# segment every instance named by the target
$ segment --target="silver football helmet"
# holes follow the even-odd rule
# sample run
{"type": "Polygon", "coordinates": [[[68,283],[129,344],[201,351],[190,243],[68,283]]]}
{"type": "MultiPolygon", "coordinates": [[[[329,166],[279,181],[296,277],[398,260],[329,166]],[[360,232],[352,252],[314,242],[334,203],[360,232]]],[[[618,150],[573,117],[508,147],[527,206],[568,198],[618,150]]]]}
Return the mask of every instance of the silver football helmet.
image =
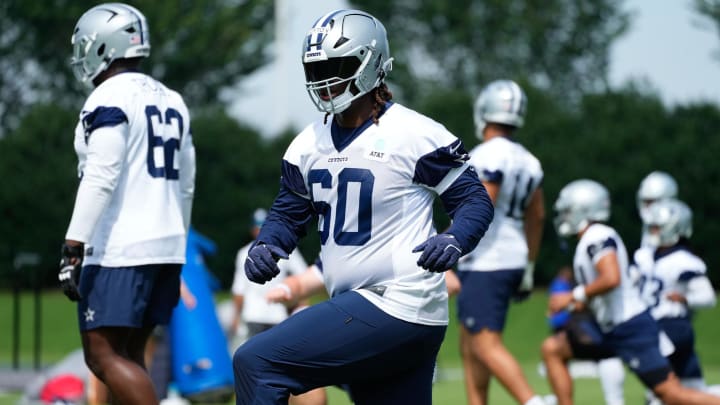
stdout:
{"type": "Polygon", "coordinates": [[[664,199],[677,197],[678,188],[677,183],[673,177],[666,172],[658,171],[653,171],[641,181],[637,194],[637,206],[641,219],[646,223],[646,218],[649,213],[649,208],[652,203],[664,199]]]}
{"type": "Polygon", "coordinates": [[[692,210],[683,202],[674,198],[668,198],[656,202],[651,205],[648,210],[648,214],[644,224],[647,229],[647,240],[648,244],[655,247],[675,245],[681,237],[690,238],[692,234],[692,210]]]}
{"type": "Polygon", "coordinates": [[[476,135],[481,141],[484,138],[483,131],[487,123],[498,123],[513,126],[519,128],[523,126],[527,105],[527,98],[521,87],[513,81],[509,80],[496,80],[484,87],[477,98],[474,107],[474,119],[476,130],[476,135]]]}
{"type": "Polygon", "coordinates": [[[94,78],[106,69],[114,60],[124,58],[147,57],[150,53],[150,46],[148,25],[144,16],[140,11],[133,7],[122,3],[106,3],[91,8],[81,16],[76,25],[71,38],[73,53],[71,60],[71,65],[78,80],[84,84],[91,85],[94,78]]]}
{"type": "Polygon", "coordinates": [[[322,16],[309,30],[303,42],[302,51],[302,58],[306,79],[306,88],[313,102],[320,111],[332,113],[340,113],[350,106],[352,102],[380,85],[392,68],[392,59],[390,55],[386,31],[382,23],[370,14],[356,10],[337,10],[322,16]]]}
{"type": "Polygon", "coordinates": [[[609,194],[606,188],[595,180],[581,179],[570,182],[562,188],[554,205],[555,214],[554,225],[559,236],[566,237],[578,234],[593,222],[603,222],[608,220],[610,216],[610,201],[609,194]]]}

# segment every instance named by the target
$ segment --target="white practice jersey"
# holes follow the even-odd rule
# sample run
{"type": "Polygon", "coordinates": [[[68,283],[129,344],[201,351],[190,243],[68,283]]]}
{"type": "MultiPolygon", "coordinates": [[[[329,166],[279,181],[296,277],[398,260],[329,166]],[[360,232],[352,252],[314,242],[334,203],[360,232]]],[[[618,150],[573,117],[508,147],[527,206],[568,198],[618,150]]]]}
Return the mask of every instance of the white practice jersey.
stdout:
{"type": "Polygon", "coordinates": [[[656,256],[652,248],[640,248],[635,252],[634,259],[636,267],[639,271],[640,277],[639,283],[642,297],[650,308],[654,319],[671,318],[680,318],[690,316],[688,304],[670,300],[667,295],[676,291],[692,302],[692,294],[698,292],[709,297],[703,301],[708,301],[714,306],[714,293],[711,285],[706,275],[707,269],[703,260],[688,250],[683,248],[672,249],[665,254],[656,256]],[[694,290],[690,285],[694,284],[699,287],[694,290]]]}
{"type": "Polygon", "coordinates": [[[195,161],[188,110],[181,96],[147,75],[134,72],[127,72],[112,76],[95,89],[84,104],[75,133],[74,146],[79,159],[78,168],[80,179],[75,206],[66,239],[84,242],[86,247],[84,263],[115,267],[165,263],[184,263],[187,231],[189,224],[194,189],[195,161]]]}
{"type": "Polygon", "coordinates": [[[543,179],[543,172],[539,160],[520,144],[502,136],[497,136],[477,146],[470,152],[470,162],[476,169],[480,178],[484,182],[499,183],[495,204],[494,218],[488,230],[475,249],[461,259],[457,269],[464,271],[487,271],[517,269],[524,269],[528,261],[528,248],[524,228],[525,210],[531,196],[541,184],[543,179]]]}
{"type": "Polygon", "coordinates": [[[253,283],[247,279],[244,269],[245,262],[252,242],[239,250],[236,257],[234,278],[231,290],[234,295],[243,295],[243,300],[242,321],[247,322],[278,324],[288,317],[287,307],[281,303],[269,303],[266,298],[266,293],[280,284],[290,275],[299,275],[309,267],[297,248],[292,252],[287,260],[283,259],[278,261],[279,273],[276,277],[264,284],[253,283]]]}
{"type": "Polygon", "coordinates": [[[418,163],[422,157],[431,161],[437,150],[452,145],[450,153],[455,154],[460,144],[457,138],[436,122],[395,102],[381,117],[378,125],[372,124],[339,152],[332,141],[330,120],[326,125],[320,119],[302,131],[291,144],[283,158],[287,163],[297,167],[307,192],[303,197],[311,199],[320,214],[318,224],[321,240],[321,256],[325,286],[332,296],[350,290],[356,290],[386,313],[409,322],[431,325],[444,325],[448,323],[448,298],[443,274],[426,271],[416,264],[420,254],[411,251],[436,233],[433,224],[433,201],[469,167],[460,160],[453,169],[418,163]]]}
{"type": "Polygon", "coordinates": [[[617,257],[621,280],[619,286],[604,294],[589,298],[588,305],[602,329],[607,332],[615,326],[641,313],[647,309],[646,304],[641,299],[639,291],[635,285],[629,271],[628,254],[621,238],[614,229],[605,224],[591,224],[582,236],[576,248],[573,265],[575,278],[578,284],[587,285],[593,282],[598,276],[595,266],[602,257],[611,252],[615,252],[617,257]]]}

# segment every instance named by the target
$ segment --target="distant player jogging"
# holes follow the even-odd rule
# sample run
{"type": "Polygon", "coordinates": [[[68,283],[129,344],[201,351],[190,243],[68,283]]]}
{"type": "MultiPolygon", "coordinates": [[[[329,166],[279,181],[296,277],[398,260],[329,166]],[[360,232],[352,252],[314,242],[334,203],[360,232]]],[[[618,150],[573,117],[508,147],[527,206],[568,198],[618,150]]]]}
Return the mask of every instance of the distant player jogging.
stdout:
{"type": "Polygon", "coordinates": [[[146,342],[156,324],[167,324],[179,297],[181,268],[185,260],[186,239],[190,220],[195,178],[195,157],[188,110],[181,96],[158,81],[138,71],[140,61],[151,53],[147,22],[142,13],[134,7],[119,3],[108,3],[93,7],[80,17],[72,34],[72,67],[79,80],[94,89],[83,105],[73,143],[79,159],[78,171],[80,179],[73,212],[62,249],[62,262],[58,277],[65,294],[78,303],[77,311],[85,361],[94,374],[109,387],[113,403],[140,405],[158,402],[143,359],[146,342]]]}
{"type": "Polygon", "coordinates": [[[337,10],[320,17],[302,40],[302,58],[309,96],[325,117],[309,125],[294,139],[283,157],[281,188],[245,264],[245,273],[252,282],[265,283],[278,274],[277,260],[287,258],[305,232],[306,226],[317,216],[324,281],[331,298],[299,312],[273,328],[250,339],[235,352],[234,363],[237,404],[285,404],[290,393],[297,394],[322,386],[345,384],[356,404],[431,404],[433,368],[448,322],[448,297],[442,272],[452,267],[462,255],[472,250],[488,228],[493,214],[493,206],[475,171],[467,164],[468,157],[460,140],[438,123],[393,101],[385,82],[392,65],[385,28],[379,20],[359,10],[337,10]],[[447,232],[437,234],[433,226],[433,201],[438,195],[453,221],[447,232]]]}

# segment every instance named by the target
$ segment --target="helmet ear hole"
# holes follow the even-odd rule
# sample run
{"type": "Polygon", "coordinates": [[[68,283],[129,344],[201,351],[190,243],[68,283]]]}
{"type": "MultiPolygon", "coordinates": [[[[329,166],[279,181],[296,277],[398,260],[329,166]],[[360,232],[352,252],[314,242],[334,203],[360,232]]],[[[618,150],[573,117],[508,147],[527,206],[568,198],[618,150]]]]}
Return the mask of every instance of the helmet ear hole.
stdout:
{"type": "Polygon", "coordinates": [[[97,53],[97,55],[100,56],[104,54],[105,50],[105,44],[103,44],[98,48],[97,53]]]}

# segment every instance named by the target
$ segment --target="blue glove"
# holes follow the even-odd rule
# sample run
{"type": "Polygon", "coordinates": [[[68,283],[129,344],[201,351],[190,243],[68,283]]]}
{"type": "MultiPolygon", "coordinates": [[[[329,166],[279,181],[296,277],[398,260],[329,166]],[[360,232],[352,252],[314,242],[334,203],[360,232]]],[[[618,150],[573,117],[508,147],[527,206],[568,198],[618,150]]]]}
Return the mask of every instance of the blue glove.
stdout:
{"type": "Polygon", "coordinates": [[[444,233],[433,236],[413,249],[413,253],[424,251],[417,262],[418,265],[432,272],[443,272],[453,267],[462,255],[462,250],[454,235],[444,233]]]}
{"type": "Polygon", "coordinates": [[[288,254],[281,248],[270,244],[258,243],[251,247],[248,253],[248,256],[245,262],[245,274],[250,281],[260,284],[263,284],[278,275],[280,270],[277,265],[277,260],[281,259],[288,259],[288,254]]]}
{"type": "Polygon", "coordinates": [[[65,295],[72,301],[78,301],[81,297],[79,290],[79,281],[82,268],[83,254],[84,249],[82,245],[76,246],[70,246],[63,243],[61,251],[61,257],[60,268],[58,274],[58,280],[65,295]]]}

